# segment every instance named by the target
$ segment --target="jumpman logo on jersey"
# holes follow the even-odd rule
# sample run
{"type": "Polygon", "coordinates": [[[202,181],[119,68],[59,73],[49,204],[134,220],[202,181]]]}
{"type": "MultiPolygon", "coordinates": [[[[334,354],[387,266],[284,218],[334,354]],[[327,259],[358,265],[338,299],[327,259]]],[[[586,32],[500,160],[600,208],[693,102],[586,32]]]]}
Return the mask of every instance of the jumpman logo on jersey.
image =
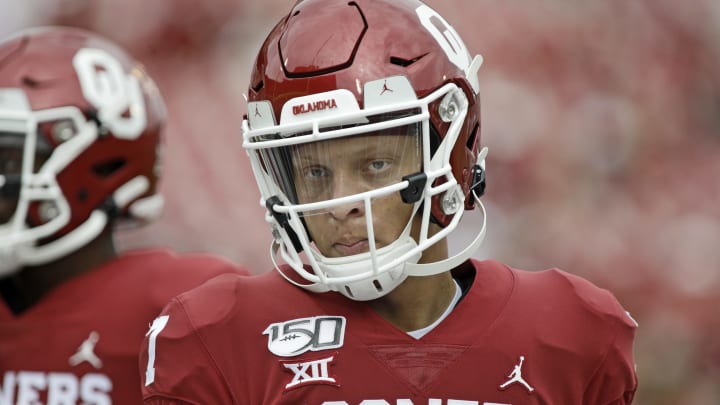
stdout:
{"type": "Polygon", "coordinates": [[[386,92],[393,92],[393,90],[388,87],[387,84],[387,80],[385,80],[380,95],[384,94],[386,92]]]}
{"type": "Polygon", "coordinates": [[[77,352],[69,358],[69,363],[71,366],[75,366],[85,361],[89,363],[98,370],[102,367],[102,362],[100,359],[94,352],[95,347],[99,339],[99,335],[96,331],[92,331],[79,347],[77,352]]]}
{"type": "Polygon", "coordinates": [[[524,361],[524,356],[520,355],[520,362],[516,365],[514,367],[512,371],[508,376],[509,379],[507,381],[500,385],[499,389],[506,389],[510,385],[514,383],[519,383],[523,385],[530,392],[534,391],[534,388],[529,385],[523,378],[521,369],[524,361]]]}

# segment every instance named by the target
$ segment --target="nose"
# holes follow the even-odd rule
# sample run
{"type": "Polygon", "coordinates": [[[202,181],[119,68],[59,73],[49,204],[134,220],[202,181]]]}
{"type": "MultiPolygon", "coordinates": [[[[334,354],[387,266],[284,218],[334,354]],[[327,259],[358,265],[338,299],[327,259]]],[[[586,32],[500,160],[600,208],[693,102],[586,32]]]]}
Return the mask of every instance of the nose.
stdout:
{"type": "Polygon", "coordinates": [[[342,221],[350,218],[364,215],[364,203],[361,201],[353,203],[339,205],[331,208],[329,212],[331,216],[337,220],[342,221]]]}
{"type": "MultiPolygon", "coordinates": [[[[336,176],[333,191],[333,198],[339,198],[348,196],[362,192],[358,186],[360,184],[359,180],[350,174],[343,174],[339,176],[336,176]]],[[[365,204],[363,200],[354,202],[332,206],[329,212],[332,217],[338,220],[345,220],[349,218],[361,216],[365,215],[365,204]]]]}

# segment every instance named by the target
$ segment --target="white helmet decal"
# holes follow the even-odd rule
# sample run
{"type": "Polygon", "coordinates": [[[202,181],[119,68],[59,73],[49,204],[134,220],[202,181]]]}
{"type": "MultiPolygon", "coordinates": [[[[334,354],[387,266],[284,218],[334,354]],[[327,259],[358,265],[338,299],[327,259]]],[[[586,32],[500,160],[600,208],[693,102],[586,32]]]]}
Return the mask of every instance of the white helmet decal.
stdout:
{"type": "Polygon", "coordinates": [[[92,48],[83,48],[78,51],[73,59],[73,63],[85,98],[98,109],[99,118],[113,133],[116,137],[126,139],[135,139],[145,130],[147,122],[146,117],[146,110],[138,78],[130,74],[125,73],[120,63],[110,54],[104,50],[92,48]],[[129,116],[123,116],[129,110],[129,116]]]}

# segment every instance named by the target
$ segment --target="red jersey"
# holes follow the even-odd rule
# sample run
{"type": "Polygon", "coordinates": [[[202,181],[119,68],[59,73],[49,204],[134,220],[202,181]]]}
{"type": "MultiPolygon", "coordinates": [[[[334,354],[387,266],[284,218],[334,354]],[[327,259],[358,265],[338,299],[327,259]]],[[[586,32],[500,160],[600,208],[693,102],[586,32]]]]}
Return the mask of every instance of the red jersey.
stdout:
{"type": "Polygon", "coordinates": [[[556,270],[529,272],[516,270],[494,261],[470,261],[454,271],[455,279],[469,288],[448,318],[418,341],[379,316],[365,303],[352,301],[336,293],[315,294],[293,286],[274,272],[251,277],[221,276],[173,300],[153,324],[143,344],[140,362],[145,404],[198,404],[410,405],[630,404],[637,384],[631,347],[636,325],[610,293],[578,277],[556,270]]]}
{"type": "Polygon", "coordinates": [[[57,286],[32,307],[16,317],[0,299],[0,404],[7,405],[51,404],[62,405],[78,404],[93,405],[119,404],[126,405],[142,403],[140,380],[137,370],[139,348],[148,326],[172,297],[220,274],[241,271],[225,260],[203,255],[179,256],[164,250],[127,253],[95,270],[75,277],[57,286]]]}

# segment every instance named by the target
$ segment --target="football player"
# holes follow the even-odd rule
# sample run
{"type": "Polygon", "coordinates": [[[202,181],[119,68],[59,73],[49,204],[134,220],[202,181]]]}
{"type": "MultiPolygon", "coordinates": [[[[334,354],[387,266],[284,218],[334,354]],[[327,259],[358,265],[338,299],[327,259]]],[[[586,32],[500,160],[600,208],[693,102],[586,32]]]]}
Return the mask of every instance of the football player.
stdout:
{"type": "Polygon", "coordinates": [[[249,84],[249,100],[243,125],[244,145],[253,168],[275,241],[271,252],[278,271],[251,277],[222,276],[174,299],[150,327],[141,360],[145,404],[469,405],[474,404],[629,404],[637,388],[632,348],[636,324],[611,294],[578,277],[556,269],[539,272],[520,271],[495,261],[470,259],[486,233],[484,224],[459,253],[449,255],[447,237],[457,228],[464,213],[477,208],[484,217],[485,156],[487,152],[480,139],[479,56],[472,57],[456,31],[439,13],[417,0],[301,0],[270,32],[259,52],[249,84]]]}
{"type": "Polygon", "coordinates": [[[242,271],[224,259],[199,254],[182,256],[165,249],[119,253],[113,245],[114,227],[145,223],[159,215],[163,200],[158,193],[159,151],[166,114],[162,96],[141,65],[116,45],[92,33],[72,28],[46,27],[24,31],[0,43],[0,404],[142,404],[139,375],[137,371],[138,349],[148,326],[172,297],[219,274],[242,271]]]}

